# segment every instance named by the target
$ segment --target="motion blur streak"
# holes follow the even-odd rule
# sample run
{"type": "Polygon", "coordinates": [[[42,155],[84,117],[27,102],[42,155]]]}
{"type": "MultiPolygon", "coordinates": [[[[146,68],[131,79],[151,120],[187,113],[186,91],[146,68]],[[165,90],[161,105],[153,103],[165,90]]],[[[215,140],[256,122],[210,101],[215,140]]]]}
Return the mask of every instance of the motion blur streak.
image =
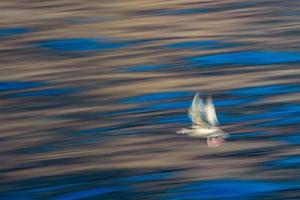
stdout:
{"type": "Polygon", "coordinates": [[[153,200],[176,199],[299,199],[299,152],[300,138],[299,134],[300,112],[300,37],[300,1],[282,0],[167,0],[112,0],[108,1],[62,0],[43,1],[33,0],[0,1],[0,121],[0,199],[10,200],[27,199],[134,199],[153,200]],[[223,143],[217,148],[208,148],[205,139],[176,134],[177,129],[191,125],[187,113],[191,100],[197,91],[204,98],[212,96],[221,129],[230,134],[226,141],[209,140],[209,144],[223,143]]]}

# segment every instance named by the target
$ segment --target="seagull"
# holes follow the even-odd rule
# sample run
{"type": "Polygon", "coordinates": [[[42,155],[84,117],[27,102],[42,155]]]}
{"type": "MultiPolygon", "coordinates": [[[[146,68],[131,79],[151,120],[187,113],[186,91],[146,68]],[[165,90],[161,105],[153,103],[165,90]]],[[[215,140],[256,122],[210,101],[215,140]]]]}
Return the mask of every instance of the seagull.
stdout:
{"type": "Polygon", "coordinates": [[[182,128],[181,130],[177,131],[177,133],[182,134],[186,134],[192,137],[205,138],[207,138],[207,143],[209,147],[217,147],[223,144],[224,142],[224,138],[226,138],[230,135],[221,130],[218,126],[219,123],[216,114],[215,107],[214,105],[211,97],[210,96],[204,104],[203,100],[199,98],[199,93],[196,93],[194,97],[191,105],[188,111],[188,115],[192,122],[192,124],[191,128],[182,128]]]}

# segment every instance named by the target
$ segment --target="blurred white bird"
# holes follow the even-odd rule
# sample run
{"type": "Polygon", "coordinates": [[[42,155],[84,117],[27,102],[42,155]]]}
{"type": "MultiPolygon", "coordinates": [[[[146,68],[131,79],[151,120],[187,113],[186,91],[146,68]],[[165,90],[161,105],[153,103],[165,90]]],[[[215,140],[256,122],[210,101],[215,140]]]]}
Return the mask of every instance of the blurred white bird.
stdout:
{"type": "Polygon", "coordinates": [[[191,105],[188,111],[188,114],[193,124],[190,129],[184,128],[177,132],[178,133],[182,134],[186,134],[192,137],[194,137],[207,138],[207,142],[209,147],[215,147],[220,146],[223,142],[224,144],[224,138],[228,137],[229,135],[223,131],[218,127],[218,122],[214,105],[213,104],[212,99],[209,97],[206,102],[206,104],[204,104],[203,100],[199,98],[199,93],[196,93],[194,97],[191,105]]]}

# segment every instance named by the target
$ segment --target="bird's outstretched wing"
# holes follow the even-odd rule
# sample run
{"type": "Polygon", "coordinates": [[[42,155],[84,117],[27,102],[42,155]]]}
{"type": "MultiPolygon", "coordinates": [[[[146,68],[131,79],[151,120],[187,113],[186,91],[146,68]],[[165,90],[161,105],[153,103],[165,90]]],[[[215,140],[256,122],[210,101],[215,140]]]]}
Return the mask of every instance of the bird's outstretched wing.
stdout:
{"type": "Polygon", "coordinates": [[[211,97],[207,99],[207,102],[205,106],[206,119],[209,124],[213,126],[219,125],[218,124],[218,120],[216,114],[215,107],[212,101],[212,98],[211,97]]]}
{"type": "Polygon", "coordinates": [[[193,125],[200,126],[206,126],[207,124],[203,119],[205,114],[204,105],[202,99],[199,98],[199,93],[196,93],[194,97],[191,105],[188,111],[188,114],[193,124],[193,125]]]}

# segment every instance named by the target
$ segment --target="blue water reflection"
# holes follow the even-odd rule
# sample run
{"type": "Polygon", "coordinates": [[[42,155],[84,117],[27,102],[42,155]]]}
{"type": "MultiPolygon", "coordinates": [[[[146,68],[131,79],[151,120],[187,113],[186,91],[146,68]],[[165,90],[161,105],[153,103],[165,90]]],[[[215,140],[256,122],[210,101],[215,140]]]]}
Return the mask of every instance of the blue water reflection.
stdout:
{"type": "Polygon", "coordinates": [[[5,93],[1,96],[4,98],[8,98],[27,97],[48,97],[62,95],[66,95],[74,93],[80,91],[77,89],[64,87],[66,88],[45,88],[51,86],[51,84],[45,82],[15,81],[7,81],[5,82],[0,82],[0,92],[1,92],[5,93]]]}
{"type": "Polygon", "coordinates": [[[268,166],[276,167],[281,168],[286,167],[299,168],[300,166],[299,167],[300,161],[300,156],[290,156],[292,157],[283,158],[277,159],[279,160],[274,160],[268,163],[268,166]]]}
{"type": "Polygon", "coordinates": [[[159,70],[163,68],[166,68],[166,66],[162,65],[143,65],[141,66],[136,66],[128,67],[127,70],[129,72],[145,72],[159,70]]]}
{"type": "Polygon", "coordinates": [[[293,134],[295,135],[286,136],[277,138],[280,140],[292,145],[300,145],[300,134],[299,136],[297,132],[295,133],[293,134]]]}
{"type": "Polygon", "coordinates": [[[155,181],[159,181],[168,179],[173,178],[176,176],[176,173],[171,171],[172,172],[163,172],[153,173],[145,174],[123,178],[117,180],[118,182],[130,184],[137,183],[150,182],[155,181]]]}
{"type": "Polygon", "coordinates": [[[190,123],[190,120],[186,114],[182,114],[184,115],[173,115],[169,116],[157,117],[149,121],[152,123],[157,124],[157,123],[162,124],[172,123],[176,123],[180,124],[178,123],[186,124],[190,123]]]}
{"type": "Polygon", "coordinates": [[[228,43],[219,41],[211,40],[205,40],[201,41],[198,41],[182,42],[170,44],[163,46],[163,47],[167,48],[178,49],[182,49],[201,50],[206,50],[219,49],[226,48],[237,47],[241,46],[246,45],[246,43],[244,44],[232,43],[228,43]]]}
{"type": "Polygon", "coordinates": [[[121,103],[146,103],[156,101],[170,100],[178,98],[187,97],[185,96],[190,96],[193,94],[190,92],[183,91],[180,91],[176,92],[172,92],[154,93],[148,94],[131,97],[127,98],[122,100],[121,103]]]}
{"type": "Polygon", "coordinates": [[[280,85],[272,85],[260,86],[250,87],[240,88],[228,91],[229,94],[243,96],[263,96],[280,94],[291,93],[295,93],[300,92],[300,86],[295,84],[282,84],[280,85]]]}
{"type": "Polygon", "coordinates": [[[90,38],[67,38],[63,39],[54,39],[45,41],[41,41],[37,43],[38,46],[55,51],[62,52],[80,52],[99,51],[108,50],[120,48],[126,46],[126,43],[114,42],[107,42],[107,41],[90,38]]]}
{"type": "Polygon", "coordinates": [[[167,199],[173,200],[178,199],[230,199],[235,198],[241,199],[239,198],[247,199],[250,197],[257,196],[282,190],[290,189],[296,186],[280,183],[266,182],[262,181],[244,180],[213,180],[211,181],[207,181],[197,182],[185,185],[174,190],[171,192],[177,194],[167,199]]]}
{"type": "Polygon", "coordinates": [[[8,97],[14,98],[17,97],[45,97],[61,95],[71,94],[75,92],[77,90],[70,88],[55,88],[51,89],[47,89],[31,91],[15,93],[16,94],[10,94],[6,96],[8,97]]]}
{"type": "Polygon", "coordinates": [[[32,30],[28,28],[22,27],[8,27],[6,28],[0,28],[0,38],[3,37],[10,37],[22,35],[28,33],[30,33],[32,30]]]}
{"type": "Polygon", "coordinates": [[[127,187],[115,186],[114,187],[110,187],[91,189],[84,190],[82,191],[74,192],[67,194],[54,198],[56,200],[78,200],[80,199],[100,197],[103,195],[114,192],[122,191],[127,189],[127,187]]]}
{"type": "Polygon", "coordinates": [[[251,138],[256,139],[262,136],[266,136],[270,135],[270,133],[265,131],[253,131],[251,132],[236,133],[233,135],[231,135],[230,139],[236,140],[243,139],[247,139],[251,138]]]}
{"type": "Polygon", "coordinates": [[[15,90],[20,90],[27,89],[36,88],[40,87],[48,85],[46,84],[48,83],[41,82],[37,82],[19,81],[5,81],[7,82],[2,81],[1,83],[0,81],[0,92],[10,91],[15,90]]]}
{"type": "Polygon", "coordinates": [[[286,52],[264,51],[240,51],[242,52],[237,52],[217,54],[213,54],[211,55],[194,57],[190,58],[190,61],[196,65],[204,66],[227,65],[245,66],[252,65],[268,65],[273,64],[286,63],[299,62],[300,60],[300,55],[299,53],[291,52],[286,52]]]}

